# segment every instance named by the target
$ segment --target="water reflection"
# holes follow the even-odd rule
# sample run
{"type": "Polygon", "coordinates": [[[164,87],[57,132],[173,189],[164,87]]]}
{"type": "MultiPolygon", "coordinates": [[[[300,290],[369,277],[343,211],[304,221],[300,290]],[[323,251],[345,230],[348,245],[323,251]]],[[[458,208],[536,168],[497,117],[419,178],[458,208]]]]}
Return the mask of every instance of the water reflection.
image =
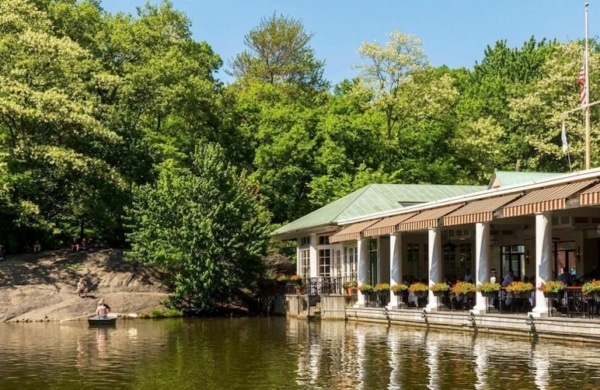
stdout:
{"type": "Polygon", "coordinates": [[[474,335],[470,333],[447,333],[408,328],[349,322],[312,322],[274,318],[245,318],[148,321],[123,321],[114,328],[88,328],[86,323],[59,324],[0,324],[0,339],[2,388],[23,390],[45,388],[68,389],[171,389],[317,389],[468,389],[545,389],[566,388],[591,389],[600,388],[600,348],[594,345],[516,339],[505,336],[474,335]]]}

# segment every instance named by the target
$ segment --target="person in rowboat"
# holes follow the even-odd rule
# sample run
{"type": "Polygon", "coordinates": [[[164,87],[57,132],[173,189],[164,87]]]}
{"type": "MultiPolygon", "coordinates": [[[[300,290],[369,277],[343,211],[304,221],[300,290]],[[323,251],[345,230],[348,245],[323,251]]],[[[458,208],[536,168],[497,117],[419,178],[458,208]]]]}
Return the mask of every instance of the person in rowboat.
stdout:
{"type": "Polygon", "coordinates": [[[110,307],[104,302],[104,299],[100,299],[96,311],[97,318],[104,319],[108,318],[108,315],[110,311],[110,307]]]}

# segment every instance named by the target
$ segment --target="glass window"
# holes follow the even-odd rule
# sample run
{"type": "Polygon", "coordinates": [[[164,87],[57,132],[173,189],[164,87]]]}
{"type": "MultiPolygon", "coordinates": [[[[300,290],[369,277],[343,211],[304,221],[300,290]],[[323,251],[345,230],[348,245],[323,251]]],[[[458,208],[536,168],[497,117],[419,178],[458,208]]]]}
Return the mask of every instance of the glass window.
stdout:
{"type": "Polygon", "coordinates": [[[344,276],[350,277],[355,279],[357,275],[357,247],[344,247],[344,276]]]}
{"type": "Polygon", "coordinates": [[[310,252],[309,249],[301,249],[299,252],[299,265],[300,275],[302,276],[303,280],[307,280],[309,277],[310,256],[310,252]]]}
{"type": "Polygon", "coordinates": [[[319,276],[327,277],[331,276],[331,250],[329,249],[320,249],[319,252],[319,276]]]}

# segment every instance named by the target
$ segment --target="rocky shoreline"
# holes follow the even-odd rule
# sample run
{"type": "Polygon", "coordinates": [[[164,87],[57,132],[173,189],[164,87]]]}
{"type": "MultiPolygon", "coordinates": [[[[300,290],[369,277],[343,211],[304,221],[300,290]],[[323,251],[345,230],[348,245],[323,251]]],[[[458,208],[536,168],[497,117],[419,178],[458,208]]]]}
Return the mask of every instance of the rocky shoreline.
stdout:
{"type": "Polygon", "coordinates": [[[0,322],[28,322],[69,320],[83,318],[94,313],[98,299],[103,298],[111,306],[112,312],[125,316],[132,317],[157,309],[166,309],[160,304],[168,295],[168,291],[161,283],[157,273],[125,261],[122,251],[113,249],[72,253],[66,250],[48,251],[36,254],[9,255],[6,261],[0,262],[0,322]],[[80,297],[75,290],[79,277],[84,277],[91,288],[86,297],[80,297]]]}

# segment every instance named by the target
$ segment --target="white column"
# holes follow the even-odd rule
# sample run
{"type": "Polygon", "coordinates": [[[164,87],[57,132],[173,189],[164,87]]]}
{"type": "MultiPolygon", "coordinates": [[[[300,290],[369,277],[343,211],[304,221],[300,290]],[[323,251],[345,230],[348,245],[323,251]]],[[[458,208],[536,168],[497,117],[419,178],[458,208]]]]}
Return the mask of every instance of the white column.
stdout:
{"type": "MultiPolygon", "coordinates": [[[[476,249],[475,258],[475,269],[476,285],[479,285],[484,282],[488,281],[490,269],[489,264],[490,238],[490,226],[489,222],[484,222],[482,223],[476,223],[475,229],[476,233],[475,242],[476,249]]],[[[472,311],[473,313],[477,314],[485,312],[487,309],[487,298],[483,296],[480,292],[476,292],[476,303],[472,311]]]]}
{"type": "MultiPolygon", "coordinates": [[[[552,236],[551,213],[540,213],[535,215],[536,227],[536,242],[535,253],[536,275],[535,288],[551,279],[552,273],[552,236]]],[[[541,291],[536,291],[535,298],[535,306],[529,314],[535,317],[540,317],[548,314],[548,303],[546,298],[541,291]]]]}
{"type": "Polygon", "coordinates": [[[317,250],[318,242],[318,238],[316,234],[312,234],[310,237],[309,263],[309,277],[318,277],[318,248],[317,250]]]}
{"type": "MultiPolygon", "coordinates": [[[[362,238],[357,241],[357,253],[358,283],[358,287],[360,288],[361,285],[368,283],[368,275],[369,263],[368,254],[369,256],[368,247],[368,239],[362,238]]],[[[358,307],[363,307],[365,303],[365,299],[363,294],[361,292],[359,288],[357,299],[355,306],[358,307]]]]}
{"type": "MultiPolygon", "coordinates": [[[[401,253],[402,243],[402,237],[400,232],[398,232],[390,235],[390,286],[402,283],[402,257],[401,253]]],[[[390,301],[388,307],[391,308],[398,308],[398,300],[395,295],[391,290],[390,293],[390,301]]]]}
{"type": "MultiPolygon", "coordinates": [[[[429,281],[429,285],[442,281],[442,265],[441,252],[442,254],[441,245],[441,236],[439,228],[430,228],[428,231],[428,251],[429,281]]],[[[432,311],[437,310],[439,297],[434,296],[433,292],[429,290],[428,303],[425,309],[427,311],[432,311]]]]}

